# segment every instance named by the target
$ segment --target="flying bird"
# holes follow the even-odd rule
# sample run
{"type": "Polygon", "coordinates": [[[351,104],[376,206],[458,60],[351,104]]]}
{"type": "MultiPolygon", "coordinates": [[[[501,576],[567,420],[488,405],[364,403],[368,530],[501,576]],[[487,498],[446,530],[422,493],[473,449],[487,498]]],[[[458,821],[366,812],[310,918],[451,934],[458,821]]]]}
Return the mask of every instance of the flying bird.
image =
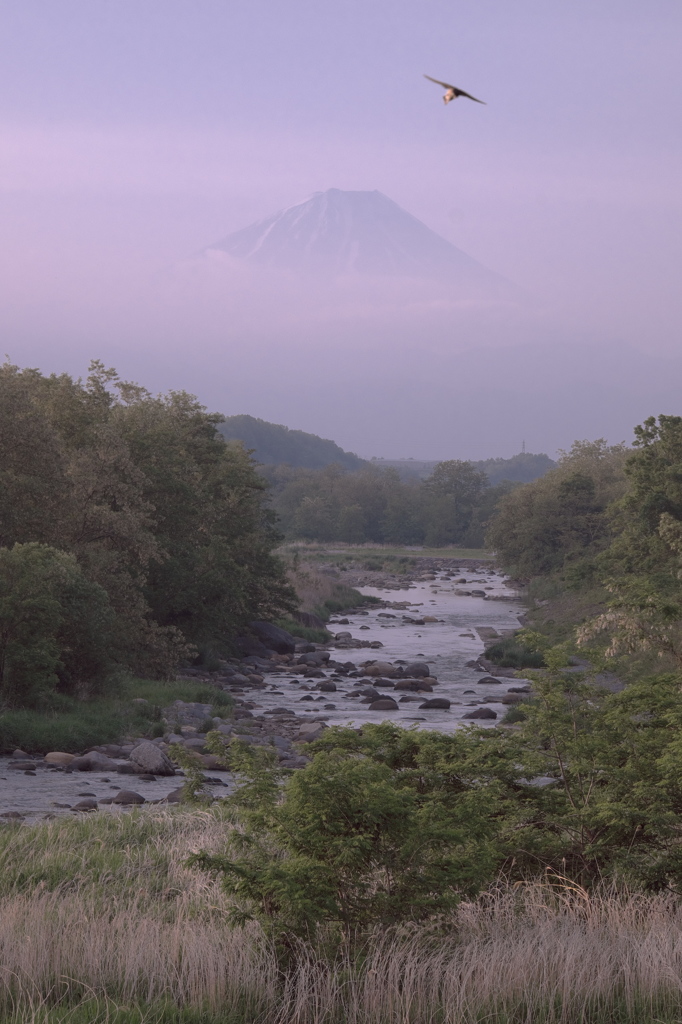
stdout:
{"type": "Polygon", "coordinates": [[[424,77],[433,82],[440,85],[447,90],[443,97],[444,104],[446,104],[459,97],[463,96],[478,103],[485,105],[485,101],[482,101],[474,97],[465,91],[447,83],[434,79],[430,76],[424,74],[424,77]]]}

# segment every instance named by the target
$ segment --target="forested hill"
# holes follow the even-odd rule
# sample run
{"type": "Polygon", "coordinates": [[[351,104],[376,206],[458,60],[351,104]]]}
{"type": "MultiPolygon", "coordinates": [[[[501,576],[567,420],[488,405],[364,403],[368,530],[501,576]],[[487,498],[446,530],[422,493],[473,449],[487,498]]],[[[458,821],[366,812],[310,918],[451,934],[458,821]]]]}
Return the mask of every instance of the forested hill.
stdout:
{"type": "MultiPolygon", "coordinates": [[[[545,454],[533,454],[523,452],[509,459],[493,458],[471,463],[474,468],[485,473],[491,487],[506,481],[517,483],[527,483],[539,478],[555,467],[556,463],[545,454]]],[[[372,463],[379,468],[392,468],[397,470],[403,480],[418,479],[425,479],[431,475],[438,463],[434,461],[423,461],[411,459],[394,460],[386,459],[373,459],[372,463]]]]}
{"type": "Polygon", "coordinates": [[[349,470],[356,470],[365,466],[365,461],[354,454],[345,451],[334,442],[309,433],[266,421],[245,414],[226,417],[219,430],[227,440],[241,440],[247,449],[252,449],[255,460],[266,465],[287,465],[298,468],[319,469],[335,463],[349,470]]]}

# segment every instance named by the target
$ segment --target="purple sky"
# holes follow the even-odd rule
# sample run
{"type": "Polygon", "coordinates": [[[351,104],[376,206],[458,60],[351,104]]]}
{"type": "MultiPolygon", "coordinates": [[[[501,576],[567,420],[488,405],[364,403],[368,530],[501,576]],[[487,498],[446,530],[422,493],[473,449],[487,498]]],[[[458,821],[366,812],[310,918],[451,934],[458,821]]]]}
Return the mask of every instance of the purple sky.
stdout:
{"type": "Polygon", "coordinates": [[[2,222],[0,321],[7,351],[15,363],[83,372],[90,357],[101,356],[153,390],[186,386],[213,408],[262,416],[329,436],[364,455],[478,458],[517,451],[523,438],[531,449],[552,451],[579,436],[628,437],[633,423],[652,412],[682,412],[680,369],[682,218],[682,10],[678,0],[588,0],[419,0],[0,0],[0,211],[2,222]],[[529,291],[535,308],[530,322],[462,329],[448,346],[417,331],[396,339],[386,324],[353,341],[328,320],[297,332],[281,322],[281,309],[252,323],[197,287],[174,287],[177,264],[232,231],[328,187],[380,190],[472,256],[529,291]],[[498,381],[493,372],[517,346],[527,369],[519,402],[508,401],[509,370],[498,381]],[[487,101],[485,108],[463,100],[444,108],[438,87],[422,79],[423,73],[451,81],[487,101]],[[529,416],[526,397],[565,377],[567,364],[572,374],[570,388],[529,416]],[[497,395],[495,406],[470,404],[475,389],[497,395]],[[449,401],[464,410],[460,421],[440,408],[449,401]]]}

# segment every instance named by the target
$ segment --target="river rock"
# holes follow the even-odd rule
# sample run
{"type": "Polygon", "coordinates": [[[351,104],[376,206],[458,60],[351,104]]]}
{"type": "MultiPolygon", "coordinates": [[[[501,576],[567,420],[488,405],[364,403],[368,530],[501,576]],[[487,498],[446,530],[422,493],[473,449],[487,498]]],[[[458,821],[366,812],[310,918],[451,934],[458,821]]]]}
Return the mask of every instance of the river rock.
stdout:
{"type": "Polygon", "coordinates": [[[163,803],[167,803],[174,804],[182,802],[183,791],[184,787],[181,786],[173,790],[158,802],[163,803]]]}
{"type": "Polygon", "coordinates": [[[371,665],[365,667],[365,671],[366,675],[371,677],[384,676],[388,678],[392,678],[398,674],[398,670],[391,663],[378,661],[371,665]]]}
{"type": "Polygon", "coordinates": [[[136,792],[127,790],[120,790],[114,797],[112,803],[119,805],[140,805],[145,803],[145,798],[136,792]]]}
{"type": "Polygon", "coordinates": [[[476,710],[463,715],[463,719],[495,719],[498,717],[496,712],[488,708],[478,708],[476,710]]]}
{"type": "Polygon", "coordinates": [[[183,738],[182,745],[187,749],[200,754],[206,753],[206,743],[204,738],[195,737],[197,738],[183,738]]]}
{"type": "Polygon", "coordinates": [[[147,740],[142,740],[132,751],[129,756],[130,761],[137,771],[162,776],[174,775],[175,771],[171,762],[164,752],[159,749],[155,744],[147,740]]]}
{"type": "Polygon", "coordinates": [[[97,810],[98,806],[98,801],[94,798],[86,798],[73,805],[71,809],[75,811],[79,811],[84,812],[97,810]]]}
{"type": "Polygon", "coordinates": [[[80,771],[104,771],[109,770],[116,771],[118,767],[117,763],[112,759],[105,755],[97,751],[93,750],[80,757],[75,757],[69,764],[70,768],[80,771]]]}
{"type": "Polygon", "coordinates": [[[13,769],[26,771],[30,771],[34,770],[36,766],[36,762],[30,761],[10,760],[8,763],[8,767],[13,769]]]}
{"type": "Polygon", "coordinates": [[[424,702],[419,705],[419,709],[444,709],[449,710],[451,703],[447,698],[434,698],[424,702]]]}
{"type": "Polygon", "coordinates": [[[501,685],[501,680],[488,675],[482,677],[476,681],[479,684],[495,685],[496,684],[501,685]]]}
{"type": "Polygon", "coordinates": [[[430,669],[427,663],[421,662],[416,662],[407,665],[405,669],[406,676],[407,675],[414,678],[422,678],[430,676],[430,669]]]}
{"type": "Polygon", "coordinates": [[[326,651],[314,651],[300,655],[297,660],[297,664],[301,665],[316,666],[318,667],[330,661],[330,652],[326,651]]]}
{"type": "Polygon", "coordinates": [[[64,751],[50,751],[50,753],[45,755],[44,761],[49,765],[60,765],[65,766],[70,765],[76,756],[75,754],[68,754],[64,751]]]}
{"type": "Polygon", "coordinates": [[[267,648],[274,651],[279,654],[294,654],[296,641],[290,633],[271,623],[257,620],[249,623],[249,627],[256,635],[261,643],[267,648]]]}
{"type": "Polygon", "coordinates": [[[225,764],[225,760],[213,754],[208,754],[204,755],[200,755],[203,765],[210,770],[215,771],[229,771],[229,766],[225,764]]]}
{"type": "Polygon", "coordinates": [[[331,681],[327,681],[325,682],[321,682],[316,688],[321,692],[336,692],[337,688],[335,683],[331,681]]]}
{"type": "Polygon", "coordinates": [[[19,760],[29,758],[29,754],[22,750],[18,748],[13,751],[11,758],[19,760]]]}
{"type": "Polygon", "coordinates": [[[322,733],[327,727],[326,723],[322,722],[307,722],[300,725],[298,732],[298,737],[300,741],[310,742],[320,737],[322,733]]]}
{"type": "Polygon", "coordinates": [[[368,710],[373,711],[377,711],[398,710],[399,706],[397,702],[392,697],[383,697],[369,704],[368,710]]]}

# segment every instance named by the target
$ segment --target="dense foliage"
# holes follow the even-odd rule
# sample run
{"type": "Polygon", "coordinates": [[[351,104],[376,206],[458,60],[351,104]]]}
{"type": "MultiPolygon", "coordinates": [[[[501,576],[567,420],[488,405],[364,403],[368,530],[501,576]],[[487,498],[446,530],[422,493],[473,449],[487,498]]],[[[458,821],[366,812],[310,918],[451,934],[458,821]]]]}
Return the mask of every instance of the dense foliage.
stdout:
{"type": "Polygon", "coordinates": [[[601,439],[594,442],[575,442],[570,451],[563,453],[558,466],[540,479],[517,488],[502,498],[488,528],[487,542],[496,552],[503,566],[516,575],[529,578],[550,574],[583,562],[607,547],[613,536],[612,523],[609,511],[611,504],[625,493],[627,482],[624,469],[628,451],[624,445],[609,446],[601,439]]]}
{"type": "Polygon", "coordinates": [[[4,701],[28,700],[28,689],[55,686],[61,693],[95,692],[114,663],[152,677],[169,674],[180,658],[198,650],[227,651],[234,632],[250,618],[272,616],[292,606],[293,596],[271,551],[278,540],[271,513],[264,507],[264,484],[242,446],[225,444],[217,429],[221,417],[208,414],[191,396],[180,392],[157,398],[95,363],[86,382],[5,365],[0,368],[0,632],[3,662],[0,681],[4,701]]]}
{"type": "Polygon", "coordinates": [[[321,470],[293,469],[289,466],[267,467],[264,472],[271,488],[273,507],[278,514],[282,530],[288,538],[353,543],[374,543],[440,546],[452,544],[471,547],[483,546],[485,528],[501,496],[509,492],[514,484],[504,483],[491,488],[484,473],[465,461],[451,460],[437,464],[427,480],[401,479],[398,469],[382,469],[371,463],[356,472],[347,472],[334,463],[321,470]]]}
{"type": "MultiPolygon", "coordinates": [[[[194,862],[221,875],[228,892],[236,898],[241,921],[253,916],[282,936],[312,936],[320,924],[335,926],[345,941],[371,927],[433,918],[503,876],[518,883],[548,871],[589,889],[609,881],[652,891],[682,888],[682,789],[679,776],[682,699],[678,678],[667,674],[615,694],[561,668],[562,651],[546,651],[548,670],[535,679],[535,692],[516,731],[468,728],[451,735],[401,728],[387,722],[359,729],[329,728],[311,747],[312,763],[284,781],[267,754],[234,741],[225,754],[246,783],[229,802],[240,825],[223,853],[194,857],[194,862]]],[[[216,753],[223,748],[224,738],[215,733],[210,740],[216,753]]]]}

